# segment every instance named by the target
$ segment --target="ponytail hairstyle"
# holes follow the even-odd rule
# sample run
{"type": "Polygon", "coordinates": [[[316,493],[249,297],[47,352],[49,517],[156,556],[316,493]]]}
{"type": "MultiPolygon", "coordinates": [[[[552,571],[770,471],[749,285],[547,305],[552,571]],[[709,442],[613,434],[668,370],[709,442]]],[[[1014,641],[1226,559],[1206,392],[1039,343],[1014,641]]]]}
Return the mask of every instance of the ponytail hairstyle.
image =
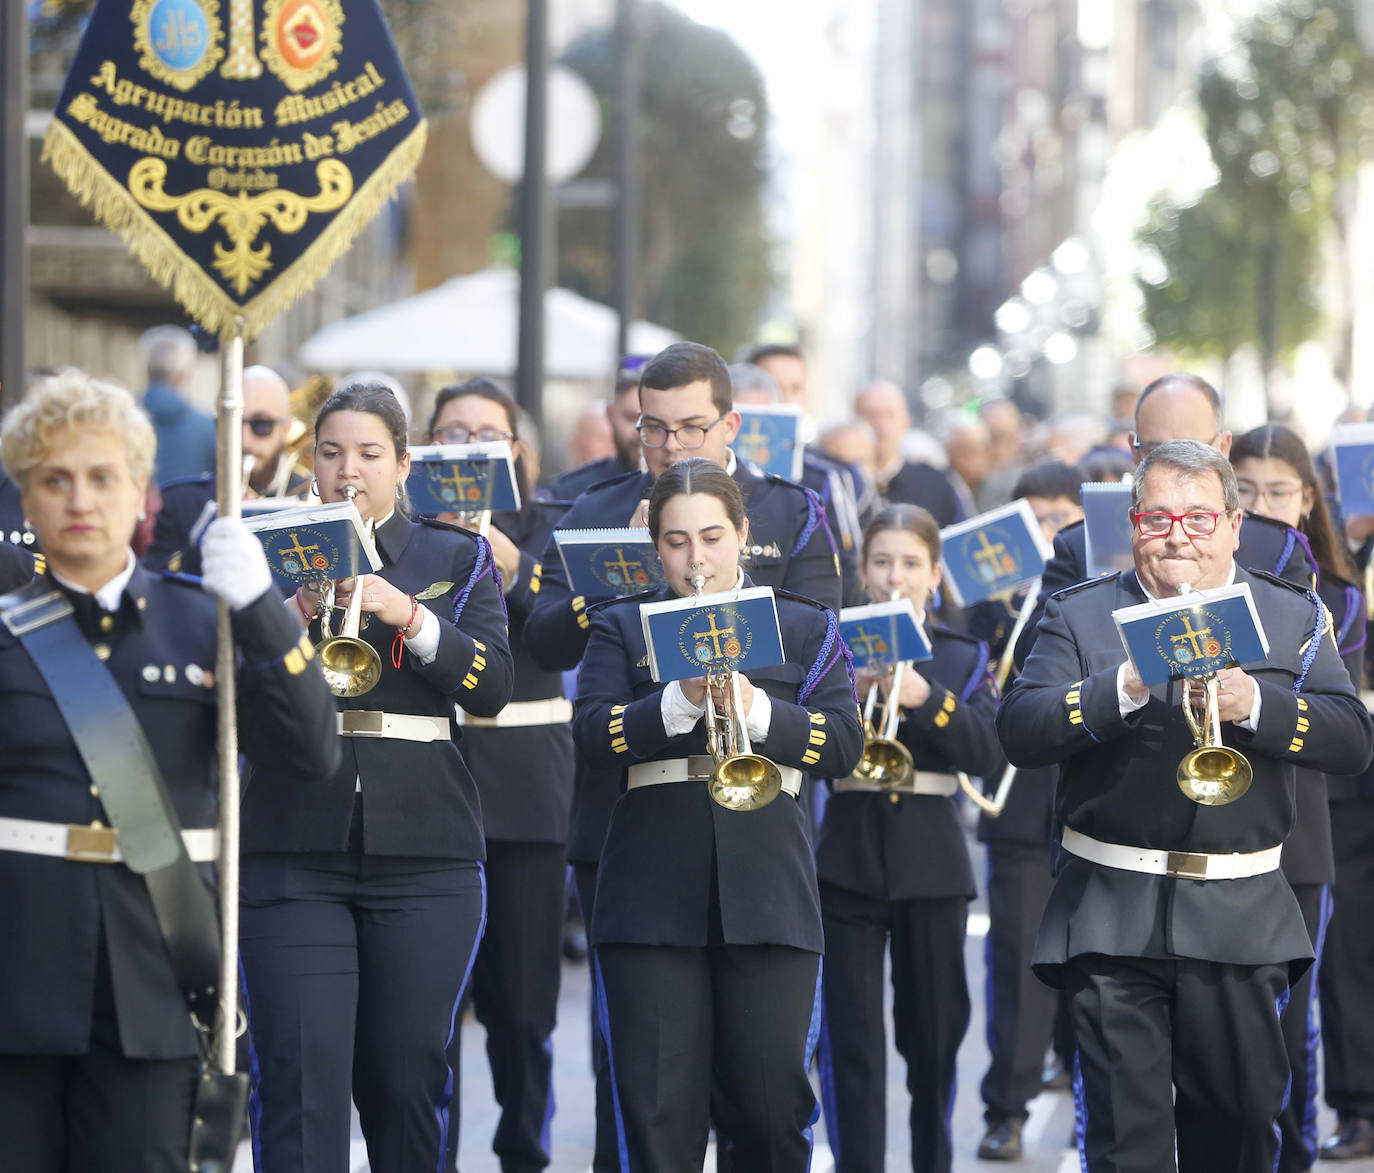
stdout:
{"type": "Polygon", "coordinates": [[[1343,543],[1335,533],[1321,484],[1318,480],[1309,452],[1300,437],[1289,428],[1278,424],[1266,424],[1236,437],[1231,447],[1230,460],[1233,466],[1245,459],[1275,459],[1287,465],[1311,494],[1312,509],[1300,519],[1298,529],[1305,536],[1321,575],[1332,575],[1354,581],[1358,576],[1343,543]]]}

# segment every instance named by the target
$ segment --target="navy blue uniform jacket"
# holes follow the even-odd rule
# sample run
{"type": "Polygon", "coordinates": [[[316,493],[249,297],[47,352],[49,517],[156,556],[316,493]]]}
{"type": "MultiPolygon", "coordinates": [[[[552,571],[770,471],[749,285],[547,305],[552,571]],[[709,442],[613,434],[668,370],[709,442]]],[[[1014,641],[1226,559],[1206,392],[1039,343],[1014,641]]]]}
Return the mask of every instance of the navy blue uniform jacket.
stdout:
{"type": "MultiPolygon", "coordinates": [[[[143,879],[121,864],[87,863],[0,851],[0,937],[6,942],[0,967],[0,1053],[84,1055],[90,1040],[98,940],[105,935],[122,1048],[129,1058],[172,1060],[196,1053],[185,1000],[175,982],[143,879]]],[[[91,596],[70,592],[78,623],[128,700],[160,767],[182,827],[209,828],[217,823],[216,602],[212,597],[136,567],[119,610],[106,618],[91,596]]],[[[240,746],[252,763],[317,776],[338,764],[333,705],[309,645],[273,590],[231,618],[240,656],[238,706],[240,746]]],[[[58,709],[29,655],[7,629],[0,626],[0,816],[72,824],[109,821],[58,709]]],[[[202,875],[211,882],[212,865],[202,865],[202,875]]]]}
{"type": "MultiPolygon", "coordinates": [[[[256,772],[244,795],[242,825],[244,853],[344,852],[347,848],[356,782],[361,780],[364,821],[363,849],[367,854],[474,860],[485,859],[480,806],[474,781],[453,739],[424,743],[395,739],[341,737],[342,764],[330,776],[267,768],[256,772]]],[[[478,715],[495,716],[510,698],[513,676],[502,593],[488,543],[477,535],[439,522],[413,522],[397,511],[375,533],[384,565],[378,574],[408,594],[437,593],[420,603],[439,616],[441,636],[436,660],[423,667],[409,651],[403,651],[399,670],[390,661],[395,630],[375,619],[360,633],[380,653],[381,679],[373,690],[355,698],[336,698],[337,708],[447,717],[452,738],[458,737],[453,705],[478,715]]],[[[319,640],[318,621],[311,623],[310,639],[319,640]]]]}
{"type": "Polygon", "coordinates": [[[635,470],[625,468],[617,457],[612,456],[589,462],[566,470],[550,479],[540,491],[540,496],[547,499],[562,501],[572,501],[595,485],[635,470]]]}
{"type": "MultiPolygon", "coordinates": [[[[817,844],[817,873],[823,881],[882,901],[976,895],[971,865],[954,797],[855,791],[834,792],[827,802],[817,844]]],[[[931,683],[930,696],[917,710],[905,711],[897,727],[897,738],[911,752],[917,771],[950,774],[961,770],[980,777],[994,773],[1002,764],[994,723],[997,700],[989,669],[987,645],[945,629],[931,628],[933,659],[907,666],[931,683]]]]}
{"type": "MultiPolygon", "coordinates": [[[[500,728],[465,727],[461,748],[478,786],[486,840],[561,843],[566,842],[572,797],[574,758],[570,723],[500,728]]],[[[520,548],[519,569],[513,586],[506,595],[514,670],[513,703],[563,697],[563,675],[540,668],[528,651],[523,636],[525,622],[543,587],[543,568],[540,559],[560,509],[531,501],[520,513],[496,514],[492,522],[520,548]]]]}
{"type": "MultiPolygon", "coordinates": [[[[753,582],[802,595],[838,612],[841,605],[841,583],[836,549],[826,522],[823,506],[815,494],[785,479],[760,475],[738,460],[733,475],[741,489],[750,526],[750,547],[743,562],[753,582]]],[[[543,584],[525,626],[525,643],[535,661],[547,669],[565,671],[576,667],[582,658],[589,629],[586,600],[570,591],[556,544],[551,539],[543,554],[543,584]]],[[[616,793],[612,779],[580,758],[577,764],[568,856],[571,861],[595,863],[599,858],[616,793]]],[[[648,473],[629,473],[596,486],[582,495],[558,524],[562,530],[626,525],[653,484],[648,473]]]]}
{"type": "MultiPolygon", "coordinates": [[[[1281,844],[1294,826],[1296,769],[1357,773],[1370,758],[1374,730],[1330,636],[1325,633],[1326,612],[1313,595],[1278,579],[1237,569],[1236,581],[1249,583],[1269,641],[1270,655],[1263,665],[1246,667],[1263,696],[1257,733],[1223,724],[1223,741],[1249,758],[1255,778],[1247,795],[1227,806],[1200,806],[1183,795],[1175,782],[1176,765],[1194,744],[1181,712],[1178,682],[1153,687],[1147,705],[1123,719],[1117,699],[1117,668],[1125,657],[1110,612],[1146,599],[1134,572],[1110,575],[1058,594],[1049,601],[1034,650],[998,712],[997,729],[1009,759],[1020,766],[1061,762],[1055,813],[1062,824],[1102,841],[1157,849],[1215,853],[1252,852],[1281,844]]],[[[1085,953],[1163,958],[1182,957],[1237,964],[1290,963],[1296,977],[1313,955],[1299,908],[1281,871],[1235,880],[1192,881],[1102,867],[1061,851],[1060,871],[1040,929],[1033,964],[1048,981],[1068,958],[1085,953]]]]}
{"type": "MultiPolygon", "coordinates": [[[[823,945],[815,867],[802,808],[786,793],[762,809],[737,813],[712,802],[705,783],[684,782],[643,787],[622,794],[615,807],[600,864],[591,939],[593,944],[626,943],[701,947],[707,945],[713,882],[718,885],[721,930],[725,944],[784,944],[819,953],[823,945]]],[[[771,697],[770,733],[753,750],[778,764],[825,776],[848,774],[858,762],[863,740],[848,659],[833,612],[779,592],[777,607],[787,662],[746,675],[771,697]]],[[[638,604],[675,597],[666,590],[596,607],[580,679],[573,730],[578,749],[593,765],[623,771],[636,762],[706,754],[705,719],[686,735],[669,737],[660,716],[663,686],[651,680],[638,604]]]]}

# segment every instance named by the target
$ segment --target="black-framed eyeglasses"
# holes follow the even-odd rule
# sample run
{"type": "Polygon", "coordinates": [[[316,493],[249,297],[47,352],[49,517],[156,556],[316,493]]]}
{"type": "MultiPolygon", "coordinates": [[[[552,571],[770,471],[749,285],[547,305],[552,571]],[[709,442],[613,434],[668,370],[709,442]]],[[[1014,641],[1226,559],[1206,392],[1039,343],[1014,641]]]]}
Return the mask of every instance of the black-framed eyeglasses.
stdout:
{"type": "Polygon", "coordinates": [[[253,435],[262,438],[270,436],[277,427],[286,422],[285,420],[265,417],[250,417],[243,420],[244,426],[250,429],[253,435]]]}
{"type": "Polygon", "coordinates": [[[1175,524],[1179,524],[1187,535],[1196,537],[1211,536],[1216,530],[1221,516],[1229,516],[1230,511],[1211,512],[1198,511],[1180,515],[1159,511],[1145,512],[1132,512],[1131,517],[1138,534],[1142,537],[1154,538],[1169,536],[1175,524]]]}
{"type": "Polygon", "coordinates": [[[672,429],[656,423],[647,423],[641,420],[636,425],[643,447],[656,449],[665,446],[669,436],[675,437],[678,445],[685,450],[700,449],[705,442],[708,432],[726,417],[722,415],[708,425],[686,424],[672,429]]]}
{"type": "Polygon", "coordinates": [[[450,425],[433,430],[431,438],[440,444],[463,444],[475,442],[495,442],[503,440],[509,441],[514,439],[513,433],[493,427],[470,429],[457,425],[450,425]]]}

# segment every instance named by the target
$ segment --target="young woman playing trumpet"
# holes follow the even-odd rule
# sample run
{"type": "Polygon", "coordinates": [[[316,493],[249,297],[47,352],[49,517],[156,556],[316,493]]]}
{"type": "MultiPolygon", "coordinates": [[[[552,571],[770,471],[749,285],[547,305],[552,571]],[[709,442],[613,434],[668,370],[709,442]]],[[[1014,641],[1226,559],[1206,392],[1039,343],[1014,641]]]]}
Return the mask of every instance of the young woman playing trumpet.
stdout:
{"type": "Polygon", "coordinates": [[[858,761],[862,740],[848,659],[832,611],[778,590],[775,601],[787,662],[736,675],[737,689],[709,688],[705,678],[661,685],[651,679],[638,604],[751,586],[739,563],[749,529],[737,483],[711,460],[691,459],[673,464],[656,479],[647,515],[668,585],[662,590],[590,609],[591,625],[574,717],[575,743],[594,764],[625,768],[625,789],[614,812],[601,860],[591,932],[621,1129],[622,1165],[635,1173],[699,1173],[711,1122],[739,1170],[802,1172],[808,1167],[816,1106],[806,1073],[818,1027],[818,984],[822,935],[813,861],[804,815],[795,799],[807,771],[823,776],[848,773],[858,761]],[[728,809],[711,800],[707,708],[737,691],[753,751],[778,766],[783,792],[758,809],[728,809]]]}
{"type": "MultiPolygon", "coordinates": [[[[817,861],[825,936],[825,1022],[821,1039],[821,1083],[829,1137],[838,1173],[880,1173],[884,1166],[886,1115],[883,979],[885,948],[891,950],[896,1047],[907,1063],[913,1167],[916,1173],[947,1173],[951,1166],[950,1120],[957,1053],[971,1013],[962,953],[968,901],[974,894],[973,875],[955,800],[958,770],[982,777],[1002,769],[994,722],[996,704],[986,645],[939,627],[926,627],[934,658],[903,668],[897,695],[890,690],[891,674],[860,673],[860,693],[876,684],[885,703],[900,707],[895,739],[910,752],[915,768],[904,781],[880,787],[858,775],[837,774],[819,833],[817,861]]],[[[866,528],[860,574],[872,599],[908,598],[922,618],[940,580],[938,527],[927,510],[899,504],[883,510],[866,528]]]]}

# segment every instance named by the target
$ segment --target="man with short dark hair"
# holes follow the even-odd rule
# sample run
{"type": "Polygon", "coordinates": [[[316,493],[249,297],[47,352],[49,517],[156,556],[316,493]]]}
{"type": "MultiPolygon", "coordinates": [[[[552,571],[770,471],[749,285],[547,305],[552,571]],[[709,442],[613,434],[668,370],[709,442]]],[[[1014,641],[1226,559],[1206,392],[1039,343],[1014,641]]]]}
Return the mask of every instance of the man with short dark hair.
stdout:
{"type": "MultiPolygon", "coordinates": [[[[559,530],[647,525],[647,501],[654,479],[677,461],[704,456],[726,469],[741,487],[750,529],[745,565],[753,582],[802,594],[838,612],[842,598],[838,556],[817,494],[782,478],[756,474],[728,448],[741,425],[726,364],[714,350],[692,342],[669,345],[642,368],[639,386],[639,430],[647,472],[630,472],[583,491],[559,525],[559,530]]],[[[588,634],[587,600],[571,593],[555,541],[551,539],[542,561],[544,579],[525,628],[526,644],[534,659],[548,670],[568,670],[580,664],[588,634]]],[[[567,848],[585,924],[591,923],[598,864],[612,810],[619,795],[620,771],[589,767],[578,758],[567,848]]],[[[609,1064],[603,1041],[593,1024],[594,1058],[597,1071],[597,1137],[594,1169],[599,1173],[618,1169],[609,1064]]]]}
{"type": "Polygon", "coordinates": [[[1289,1066],[1279,1020],[1290,982],[1310,964],[1314,952],[1299,907],[1279,866],[1281,848],[1294,823],[1296,767],[1341,773],[1361,770],[1374,749],[1374,727],[1327,632],[1327,613],[1319,598],[1270,575],[1249,573],[1234,561],[1243,522],[1234,473],[1222,454],[1200,441],[1172,441],[1153,449],[1136,470],[1132,509],[1134,568],[1057,593],[1049,602],[1035,647],[998,713],[998,732],[1010,760],[1021,767],[1061,765],[1054,812],[1063,829],[1058,874],[1035,946],[1034,967],[1043,980],[1067,990],[1078,1053],[1075,1087],[1080,1155],[1086,1173],[1155,1173],[1176,1167],[1183,1173],[1272,1170],[1277,1153],[1276,1119],[1288,1092],[1289,1066]],[[1220,669],[1216,710],[1226,745],[1249,758],[1254,782],[1239,803],[1200,806],[1179,788],[1174,768],[1195,745],[1178,680],[1146,687],[1125,655],[1111,614],[1119,608],[1175,598],[1181,587],[1208,589],[1247,583],[1269,640],[1269,656],[1260,664],[1220,669]]]}

